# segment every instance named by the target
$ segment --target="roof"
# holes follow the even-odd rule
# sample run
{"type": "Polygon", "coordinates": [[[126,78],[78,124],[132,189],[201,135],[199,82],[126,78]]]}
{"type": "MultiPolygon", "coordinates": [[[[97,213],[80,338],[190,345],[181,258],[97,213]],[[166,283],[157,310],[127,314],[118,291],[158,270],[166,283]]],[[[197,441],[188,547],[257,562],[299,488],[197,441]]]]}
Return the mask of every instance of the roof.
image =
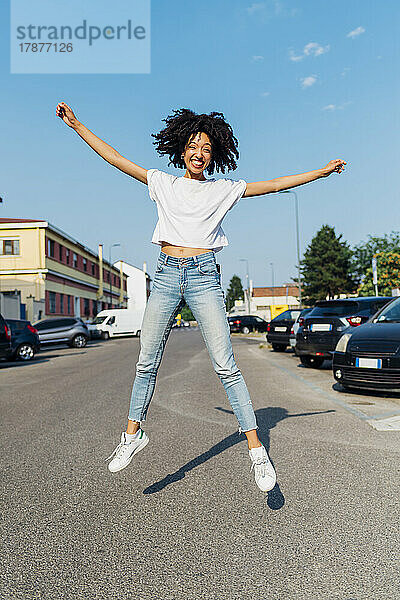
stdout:
{"type": "Polygon", "coordinates": [[[40,219],[28,219],[8,218],[0,218],[0,223],[6,223],[4,224],[11,223],[30,223],[41,222],[45,222],[44,220],[40,219]]]}
{"type": "Polygon", "coordinates": [[[298,287],[294,285],[290,285],[286,286],[266,287],[253,287],[253,297],[267,297],[284,296],[286,295],[298,297],[298,287]]]}
{"type": "Polygon", "coordinates": [[[357,296],[353,297],[341,298],[326,300],[321,300],[316,302],[315,305],[324,305],[332,303],[345,302],[345,303],[350,302],[369,302],[383,300],[391,300],[395,298],[394,296],[357,296]]]}

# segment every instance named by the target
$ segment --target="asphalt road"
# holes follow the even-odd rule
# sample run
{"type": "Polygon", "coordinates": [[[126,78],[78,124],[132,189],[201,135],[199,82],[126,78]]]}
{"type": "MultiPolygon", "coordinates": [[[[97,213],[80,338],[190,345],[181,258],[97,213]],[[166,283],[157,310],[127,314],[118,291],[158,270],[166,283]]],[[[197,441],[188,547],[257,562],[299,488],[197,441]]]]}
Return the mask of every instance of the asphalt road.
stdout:
{"type": "Polygon", "coordinates": [[[400,431],[377,431],[370,423],[400,411],[399,397],[338,393],[328,367],[319,371],[302,368],[291,353],[277,354],[253,340],[234,338],[235,355],[249,387],[263,439],[276,468],[279,482],[270,494],[260,493],[253,480],[244,436],[239,434],[222,386],[214,374],[199,331],[172,331],[159,373],[158,383],[145,427],[151,442],[123,472],[110,474],[105,459],[112,452],[125,425],[134,370],[139,346],[136,338],[93,344],[84,349],[57,348],[41,353],[33,364],[0,364],[3,561],[0,599],[93,600],[203,600],[394,600],[400,598],[399,549],[399,481],[400,431]]]}

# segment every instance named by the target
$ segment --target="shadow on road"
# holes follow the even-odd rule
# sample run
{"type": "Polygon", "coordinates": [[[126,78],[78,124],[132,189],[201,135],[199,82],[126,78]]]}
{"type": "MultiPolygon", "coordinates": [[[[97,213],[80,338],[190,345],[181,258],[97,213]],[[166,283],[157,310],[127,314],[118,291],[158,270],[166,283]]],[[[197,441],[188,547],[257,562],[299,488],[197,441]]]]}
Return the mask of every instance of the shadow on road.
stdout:
{"type": "Polygon", "coordinates": [[[400,394],[399,390],[391,389],[393,390],[384,390],[363,388],[351,387],[346,387],[341,384],[337,382],[332,385],[332,389],[337,392],[341,393],[345,393],[350,395],[370,397],[373,398],[393,398],[398,399],[400,398],[400,394]]]}
{"type": "MultiPolygon", "coordinates": [[[[163,479],[152,484],[143,491],[143,494],[152,494],[161,491],[169,485],[183,479],[188,472],[197,467],[231,447],[243,441],[245,437],[239,436],[236,432],[222,440],[200,455],[185,464],[174,473],[166,475],[163,479]]],[[[258,435],[268,452],[270,448],[270,430],[274,428],[279,422],[287,418],[300,417],[336,412],[332,409],[324,411],[290,414],[286,409],[279,407],[269,407],[267,408],[259,409],[255,411],[259,428],[258,435]]],[[[283,507],[285,501],[278,482],[272,491],[268,492],[267,503],[272,510],[277,510],[283,507]]],[[[226,413],[233,414],[233,411],[220,407],[215,407],[216,410],[226,413]]]]}
{"type": "Polygon", "coordinates": [[[16,360],[10,361],[9,360],[3,361],[0,362],[0,369],[7,368],[21,367],[26,366],[33,365],[46,362],[49,362],[50,358],[46,357],[42,357],[38,358],[34,358],[28,361],[20,361],[16,360]]]}

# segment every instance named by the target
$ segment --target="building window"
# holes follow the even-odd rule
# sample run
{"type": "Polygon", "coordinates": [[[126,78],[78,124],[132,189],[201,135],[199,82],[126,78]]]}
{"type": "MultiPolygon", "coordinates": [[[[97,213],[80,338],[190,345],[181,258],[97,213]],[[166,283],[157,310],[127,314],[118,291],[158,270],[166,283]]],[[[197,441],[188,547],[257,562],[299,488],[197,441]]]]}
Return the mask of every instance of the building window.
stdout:
{"type": "Polygon", "coordinates": [[[55,313],[56,311],[56,293],[54,292],[49,292],[49,312],[51,313],[55,313]]]}
{"type": "Polygon", "coordinates": [[[78,257],[76,253],[73,253],[73,266],[76,270],[78,266],[78,257]]]}
{"type": "Polygon", "coordinates": [[[64,294],[60,294],[60,313],[63,314],[64,314],[64,294]]]}
{"type": "Polygon", "coordinates": [[[90,301],[88,298],[84,298],[84,313],[85,317],[89,317],[90,315],[90,301]]]}
{"type": "Polygon", "coordinates": [[[85,258],[83,258],[83,267],[84,271],[87,271],[87,259],[85,258]]]}
{"type": "Polygon", "coordinates": [[[66,264],[69,265],[70,263],[70,251],[67,247],[66,250],[66,254],[65,252],[66,260],[66,264]]]}
{"type": "Polygon", "coordinates": [[[59,260],[62,261],[63,259],[63,247],[60,243],[59,245],[59,260]]]}
{"type": "Polygon", "coordinates": [[[71,296],[69,295],[67,295],[67,314],[71,314],[71,296]]]}
{"type": "Polygon", "coordinates": [[[48,239],[48,256],[53,257],[55,256],[55,244],[54,240],[48,239]]]}
{"type": "Polygon", "coordinates": [[[95,274],[95,263],[92,262],[91,265],[91,270],[93,277],[95,274]]]}
{"type": "Polygon", "coordinates": [[[11,239],[3,239],[1,240],[0,241],[0,255],[19,255],[20,251],[19,240],[11,239]]]}

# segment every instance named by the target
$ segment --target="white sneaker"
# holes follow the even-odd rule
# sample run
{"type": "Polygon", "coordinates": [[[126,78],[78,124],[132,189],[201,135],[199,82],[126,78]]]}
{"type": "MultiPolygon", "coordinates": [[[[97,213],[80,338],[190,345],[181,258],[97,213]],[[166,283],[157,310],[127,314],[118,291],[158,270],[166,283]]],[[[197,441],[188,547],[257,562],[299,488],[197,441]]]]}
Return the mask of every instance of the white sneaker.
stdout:
{"type": "Polygon", "coordinates": [[[122,432],[120,442],[113,452],[106,460],[108,460],[114,456],[107,468],[112,472],[117,472],[129,465],[134,455],[145,447],[150,440],[143,430],[139,429],[135,437],[132,441],[128,441],[126,437],[126,432],[122,432]]]}
{"type": "Polygon", "coordinates": [[[255,481],[261,491],[269,491],[273,489],[276,483],[276,473],[272,464],[270,461],[268,454],[263,444],[261,447],[254,448],[249,450],[249,455],[252,461],[251,471],[254,469],[255,481]]]}

